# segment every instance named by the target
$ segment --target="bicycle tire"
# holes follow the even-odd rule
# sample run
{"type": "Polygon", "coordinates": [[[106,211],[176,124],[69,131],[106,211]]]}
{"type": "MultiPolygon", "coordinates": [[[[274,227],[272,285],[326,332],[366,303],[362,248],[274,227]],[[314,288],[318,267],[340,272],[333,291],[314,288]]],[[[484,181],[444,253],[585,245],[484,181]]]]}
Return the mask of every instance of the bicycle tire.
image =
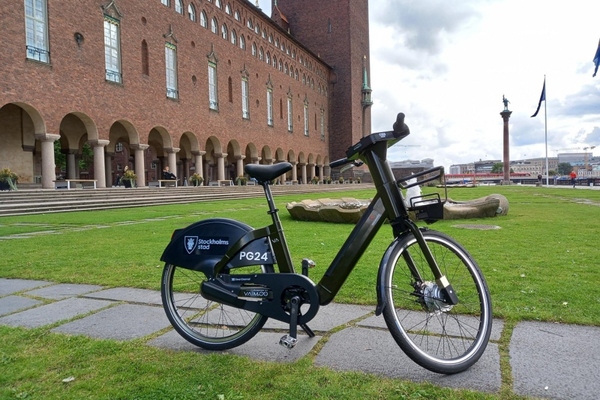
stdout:
{"type": "MultiPolygon", "coordinates": [[[[259,314],[204,299],[200,292],[200,284],[208,278],[202,272],[180,267],[166,263],[163,271],[161,285],[161,294],[163,306],[169,320],[176,331],[189,342],[195,345],[208,350],[224,350],[236,347],[246,342],[256,335],[264,325],[268,318],[259,314]]],[[[232,268],[229,273],[244,274],[273,272],[273,265],[255,265],[246,267],[232,268]]]]}
{"type": "Polygon", "coordinates": [[[436,231],[423,230],[423,236],[443,274],[447,277],[460,301],[457,305],[449,306],[439,300],[435,278],[413,234],[408,233],[398,238],[390,248],[390,256],[382,272],[385,279],[386,303],[383,312],[385,322],[394,339],[407,356],[423,367],[436,373],[453,374],[465,371],[478,361],[485,351],[491,333],[492,323],[492,306],[488,287],[479,267],[466,250],[451,237],[436,231]],[[420,275],[421,279],[415,279],[409,267],[409,263],[413,264],[420,275]]]}

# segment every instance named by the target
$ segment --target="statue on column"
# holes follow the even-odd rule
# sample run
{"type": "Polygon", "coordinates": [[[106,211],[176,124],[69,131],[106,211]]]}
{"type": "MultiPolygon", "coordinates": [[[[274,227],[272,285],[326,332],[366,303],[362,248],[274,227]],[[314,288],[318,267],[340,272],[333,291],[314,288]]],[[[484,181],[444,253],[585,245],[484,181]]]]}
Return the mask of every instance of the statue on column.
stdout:
{"type": "Polygon", "coordinates": [[[503,95],[503,101],[504,107],[504,111],[509,111],[508,108],[508,104],[510,103],[508,99],[503,95]]]}

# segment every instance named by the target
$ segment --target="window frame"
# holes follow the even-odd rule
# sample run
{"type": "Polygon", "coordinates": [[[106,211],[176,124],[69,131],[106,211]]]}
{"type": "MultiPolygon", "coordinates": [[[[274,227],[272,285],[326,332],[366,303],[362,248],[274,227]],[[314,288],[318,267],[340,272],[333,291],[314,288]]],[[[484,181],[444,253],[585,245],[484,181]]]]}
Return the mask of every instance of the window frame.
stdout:
{"type": "Polygon", "coordinates": [[[172,99],[179,99],[177,76],[177,50],[176,45],[166,41],[165,46],[165,61],[166,83],[166,94],[167,98],[172,99]]]}
{"type": "Polygon", "coordinates": [[[119,84],[123,83],[121,63],[120,32],[120,21],[107,15],[104,15],[104,42],[105,64],[105,80],[111,82],[119,84]],[[110,34],[107,37],[107,27],[110,34]]]}
{"type": "Polygon", "coordinates": [[[208,83],[209,105],[210,110],[219,111],[218,100],[218,93],[217,70],[217,66],[216,62],[210,61],[208,63],[208,83]]]}
{"type": "Polygon", "coordinates": [[[48,28],[48,15],[47,0],[25,0],[24,6],[25,26],[25,30],[26,58],[32,60],[50,64],[50,58],[48,28]],[[36,7],[37,1],[41,5],[41,9],[36,7]],[[28,15],[28,8],[33,12],[28,15]]]}
{"type": "Polygon", "coordinates": [[[274,125],[273,116],[273,91],[272,87],[267,87],[267,124],[268,126],[272,126],[274,125]]]}
{"type": "Polygon", "coordinates": [[[242,118],[245,119],[250,119],[249,104],[249,86],[248,77],[246,76],[242,76],[241,83],[241,87],[242,93],[241,91],[242,111],[242,118]]]}

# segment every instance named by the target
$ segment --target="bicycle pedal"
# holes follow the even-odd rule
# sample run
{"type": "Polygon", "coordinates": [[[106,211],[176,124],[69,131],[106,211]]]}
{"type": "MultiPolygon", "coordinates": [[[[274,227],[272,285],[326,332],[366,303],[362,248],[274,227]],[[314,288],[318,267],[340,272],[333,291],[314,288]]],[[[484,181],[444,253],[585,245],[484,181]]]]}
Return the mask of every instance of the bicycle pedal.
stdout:
{"type": "Polygon", "coordinates": [[[282,336],[279,342],[280,345],[287,348],[287,349],[291,349],[296,345],[297,341],[297,339],[287,334],[283,336],[282,336]]]}

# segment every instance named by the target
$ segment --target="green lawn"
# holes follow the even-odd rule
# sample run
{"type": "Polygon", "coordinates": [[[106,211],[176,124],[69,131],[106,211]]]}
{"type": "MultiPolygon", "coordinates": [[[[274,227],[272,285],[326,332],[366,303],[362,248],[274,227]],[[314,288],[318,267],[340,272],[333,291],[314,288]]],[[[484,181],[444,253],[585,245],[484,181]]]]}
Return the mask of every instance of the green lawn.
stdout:
{"type": "MultiPolygon", "coordinates": [[[[291,365],[270,364],[224,355],[183,354],[149,348],[143,342],[119,343],[49,334],[47,327],[28,331],[0,326],[0,398],[202,398],[213,399],[294,398],[291,388],[309,398],[485,398],[482,394],[463,392],[357,374],[335,373],[311,366],[312,354],[291,365]],[[70,368],[81,373],[70,385],[61,382],[70,368]]],[[[467,221],[440,221],[429,227],[449,234],[463,244],[478,262],[491,289],[495,317],[505,319],[507,330],[500,344],[501,349],[515,323],[522,320],[552,321],[600,326],[600,273],[597,267],[600,251],[597,242],[600,191],[511,186],[450,189],[449,196],[455,200],[468,200],[494,193],[504,194],[510,202],[509,216],[467,221]],[[461,228],[465,223],[498,225],[497,230],[473,230],[461,228]]],[[[83,212],[0,218],[0,277],[159,289],[162,267],[160,256],[174,230],[203,218],[222,217],[237,219],[256,227],[267,225],[269,220],[263,198],[103,211],[83,212]]],[[[285,210],[285,203],[305,199],[302,195],[276,197],[294,261],[298,268],[302,257],[312,258],[318,265],[310,274],[315,281],[324,272],[353,226],[347,225],[293,221],[285,210]]],[[[336,298],[336,302],[376,304],[375,281],[380,258],[392,239],[390,228],[385,225],[336,298]]],[[[371,198],[372,189],[330,194],[311,194],[309,198],[330,197],[371,198]]],[[[504,365],[502,398],[518,398],[510,394],[510,377],[504,365]]]]}

